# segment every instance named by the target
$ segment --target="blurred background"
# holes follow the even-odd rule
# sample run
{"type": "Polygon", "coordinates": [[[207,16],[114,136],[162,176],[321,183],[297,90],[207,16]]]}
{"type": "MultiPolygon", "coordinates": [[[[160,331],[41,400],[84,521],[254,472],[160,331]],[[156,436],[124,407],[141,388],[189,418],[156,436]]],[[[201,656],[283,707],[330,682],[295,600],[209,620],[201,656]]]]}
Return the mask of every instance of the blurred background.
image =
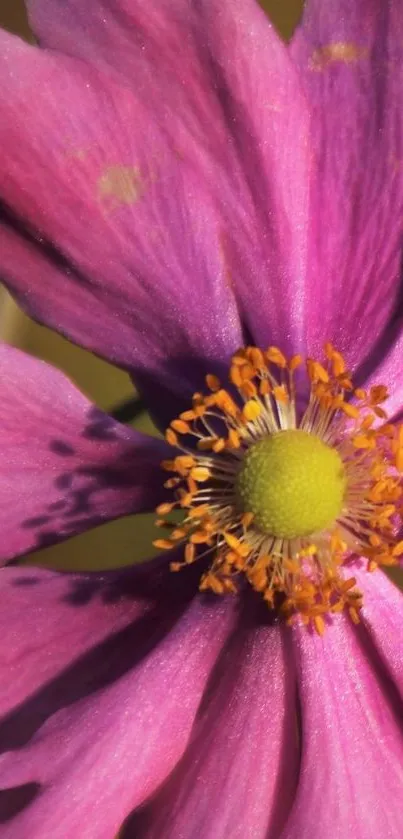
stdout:
{"type": "MultiPolygon", "coordinates": [[[[63,370],[99,407],[110,412],[114,412],[133,398],[132,385],[127,375],[68,342],[54,333],[36,324],[19,311],[6,292],[0,290],[0,327],[2,339],[46,360],[63,370]]],[[[89,533],[76,537],[61,545],[36,552],[35,561],[65,569],[106,568],[142,560],[153,555],[152,541],[155,536],[153,522],[155,517],[151,514],[126,518],[97,528],[89,533]]],[[[284,39],[290,37],[301,15],[303,0],[260,0],[261,4],[284,39]]],[[[0,25],[32,41],[23,0],[0,0],[0,25]]],[[[145,412],[140,412],[132,424],[142,430],[156,434],[145,412]]]]}

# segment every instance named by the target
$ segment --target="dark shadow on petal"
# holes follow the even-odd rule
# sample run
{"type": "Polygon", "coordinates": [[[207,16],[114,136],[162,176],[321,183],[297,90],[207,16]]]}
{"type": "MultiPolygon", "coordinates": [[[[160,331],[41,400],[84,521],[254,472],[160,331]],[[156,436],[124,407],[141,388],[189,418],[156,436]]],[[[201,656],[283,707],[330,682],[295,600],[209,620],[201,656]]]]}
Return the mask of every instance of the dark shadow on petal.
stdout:
{"type": "MultiPolygon", "coordinates": [[[[390,319],[381,334],[373,336],[373,344],[371,352],[362,362],[359,368],[354,375],[354,382],[356,386],[365,386],[366,381],[375,371],[377,367],[392,348],[402,328],[401,323],[403,312],[403,255],[401,261],[401,265],[400,276],[396,278],[396,302],[394,311],[390,319]]],[[[402,254],[403,252],[403,241],[402,243],[402,254]]]]}
{"type": "Polygon", "coordinates": [[[112,421],[111,417],[101,412],[93,405],[89,410],[87,415],[88,421],[88,426],[84,429],[83,434],[84,438],[91,440],[110,441],[117,439],[116,425],[112,421]]]}
{"type": "Polygon", "coordinates": [[[203,745],[211,739],[211,730],[205,731],[205,723],[209,729],[209,711],[214,711],[214,704],[220,699],[219,692],[224,683],[226,692],[230,695],[232,683],[236,682],[237,674],[233,668],[229,668],[228,664],[232,661],[236,650],[241,651],[244,630],[241,617],[239,626],[227,641],[210,675],[195,720],[187,749],[179,762],[164,784],[140,807],[132,812],[124,823],[120,833],[120,839],[141,839],[143,834],[147,834],[154,820],[154,815],[161,807],[164,812],[176,786],[181,783],[184,770],[193,756],[203,752],[203,745]]]}
{"type": "MultiPolygon", "coordinates": [[[[238,626],[228,639],[210,675],[193,727],[188,747],[183,756],[167,780],[152,797],[130,815],[123,826],[120,835],[121,839],[140,839],[144,835],[149,835],[150,826],[154,826],[155,813],[166,812],[168,822],[170,802],[175,799],[175,786],[181,783],[187,771],[197,773],[200,758],[209,747],[214,737],[214,719],[219,717],[230,698],[239,677],[239,671],[234,662],[241,662],[249,633],[261,626],[269,627],[278,622],[275,613],[269,610],[257,594],[245,587],[240,605],[240,610],[238,626]]],[[[278,775],[278,794],[279,808],[271,813],[269,837],[280,835],[284,820],[282,800],[284,780],[287,776],[289,753],[284,749],[278,775]]],[[[288,689],[294,691],[286,700],[296,707],[295,686],[289,685],[288,689]]],[[[284,720],[284,743],[289,739],[289,719],[284,720]]]]}
{"type": "Polygon", "coordinates": [[[111,408],[109,412],[113,419],[124,424],[132,422],[142,414],[145,410],[145,405],[138,397],[134,397],[131,399],[126,400],[111,408]]]}
{"type": "Polygon", "coordinates": [[[33,518],[25,520],[21,526],[25,529],[32,529],[36,528],[41,527],[48,524],[51,520],[50,516],[46,515],[34,517],[33,518]]]}
{"type": "Polygon", "coordinates": [[[9,206],[4,200],[0,200],[0,221],[2,225],[9,228],[24,240],[40,252],[42,256],[54,266],[57,270],[69,275],[74,274],[76,282],[80,285],[86,286],[90,285],[90,281],[65,255],[55,244],[46,238],[41,230],[30,225],[9,206]]]}
{"type": "MultiPolygon", "coordinates": [[[[71,487],[73,479],[73,474],[66,473],[62,473],[55,479],[54,484],[57,489],[63,490],[68,489],[71,487]]],[[[49,506],[49,508],[55,509],[54,504],[49,506]]],[[[59,504],[62,502],[58,502],[59,504]]]]}
{"type": "Polygon", "coordinates": [[[3,824],[15,817],[24,809],[30,805],[38,794],[41,788],[39,783],[32,782],[16,787],[0,790],[0,823],[3,824]]]}
{"type": "Polygon", "coordinates": [[[49,449],[56,454],[67,457],[75,455],[75,450],[70,444],[65,442],[61,440],[54,440],[49,444],[49,449]]]}
{"type": "Polygon", "coordinates": [[[382,689],[385,700],[389,705],[392,712],[396,720],[396,730],[400,730],[402,725],[402,703],[399,689],[393,680],[389,671],[377,648],[375,643],[371,638],[370,634],[363,622],[361,622],[357,625],[352,625],[351,629],[357,637],[368,665],[377,678],[377,680],[382,689]]]}
{"type": "Polygon", "coordinates": [[[14,586],[23,588],[26,587],[30,587],[35,586],[40,584],[40,578],[35,576],[34,570],[32,573],[28,573],[26,577],[20,578],[15,580],[13,584],[14,586]]]}
{"type": "Polygon", "coordinates": [[[20,748],[29,741],[43,724],[60,709],[65,708],[111,684],[137,665],[162,639],[180,616],[177,611],[169,609],[167,614],[161,614],[161,610],[154,610],[150,614],[109,638],[81,657],[58,677],[46,685],[36,694],[28,699],[18,708],[5,717],[0,724],[0,742],[2,751],[20,748]]]}
{"type": "MultiPolygon", "coordinates": [[[[282,730],[282,749],[276,779],[276,789],[273,799],[276,803],[271,812],[266,835],[266,839],[274,839],[282,834],[287,818],[284,811],[284,797],[287,796],[291,807],[291,803],[294,799],[298,784],[301,767],[302,745],[302,720],[301,705],[298,687],[296,672],[293,682],[290,678],[286,683],[284,698],[285,705],[292,709],[291,718],[285,714],[282,730]],[[290,773],[290,763],[294,759],[295,773],[290,773]],[[294,786],[290,785],[290,774],[293,774],[294,786]],[[294,755],[293,747],[297,749],[294,755]]],[[[291,633],[287,629],[282,635],[282,644],[286,660],[293,656],[291,633]]]]}
{"type": "MultiPolygon", "coordinates": [[[[53,482],[52,500],[46,504],[40,514],[27,518],[20,523],[21,529],[32,531],[32,550],[44,548],[83,531],[97,526],[117,516],[131,513],[119,499],[119,490],[130,498],[132,491],[134,508],[136,493],[145,501],[145,508],[153,509],[156,503],[166,497],[166,490],[162,487],[167,475],[159,467],[158,449],[161,441],[150,439],[149,444],[137,449],[129,443],[118,449],[111,445],[110,461],[94,467],[77,465],[77,461],[72,462],[75,452],[69,441],[54,437],[50,439],[48,446],[54,457],[55,471],[53,482]],[[109,490],[112,501],[104,500],[100,504],[100,492],[105,498],[109,490]],[[147,475],[147,484],[143,483],[147,475]],[[148,506],[147,499],[149,495],[150,501],[148,506]]],[[[87,423],[82,432],[83,437],[95,444],[121,442],[120,429],[110,417],[104,414],[92,405],[87,412],[87,423]]]]}
{"type": "Polygon", "coordinates": [[[52,512],[58,511],[64,508],[65,504],[65,502],[62,498],[61,500],[56,502],[52,502],[48,507],[48,510],[52,512]]]}
{"type": "MultiPolygon", "coordinates": [[[[58,711],[107,687],[136,667],[163,639],[178,621],[196,592],[197,588],[194,569],[175,575],[169,572],[166,561],[158,559],[142,567],[102,576],[97,575],[71,579],[64,601],[71,604],[72,609],[83,609],[93,597],[101,597],[104,602],[113,603],[125,599],[144,603],[144,612],[124,628],[114,633],[75,660],[59,676],[45,684],[39,690],[2,718],[0,722],[0,752],[20,748],[30,740],[44,723],[58,711]]],[[[25,577],[19,578],[18,585],[34,585],[35,576],[30,569],[25,577]]],[[[34,596],[40,599],[41,594],[38,587],[34,596]]]]}
{"type": "Polygon", "coordinates": [[[278,620],[274,611],[268,609],[260,595],[252,591],[246,583],[242,588],[242,597],[238,628],[227,641],[210,675],[200,706],[196,721],[207,714],[210,706],[215,700],[216,692],[225,679],[227,683],[226,688],[229,694],[232,683],[236,683],[239,674],[235,668],[228,669],[229,660],[234,661],[236,648],[241,649],[247,634],[260,626],[273,626],[278,620]]]}
{"type": "MultiPolygon", "coordinates": [[[[164,380],[167,381],[174,370],[181,389],[180,393],[176,393],[173,384],[172,389],[165,388],[152,371],[146,371],[142,370],[132,375],[132,380],[142,399],[155,425],[161,432],[165,432],[171,421],[184,411],[191,407],[193,393],[198,392],[208,393],[205,378],[207,374],[211,373],[217,376],[221,383],[223,388],[229,392],[241,408],[242,404],[239,393],[229,380],[231,356],[239,347],[233,347],[232,353],[218,361],[199,357],[181,356],[174,356],[167,360],[164,368],[164,380]]],[[[310,383],[305,369],[297,369],[294,378],[297,394],[298,414],[302,415],[308,405],[310,389],[310,383]]],[[[214,418],[210,418],[210,423],[218,435],[226,433],[226,428],[220,421],[214,418]]],[[[190,436],[181,438],[189,448],[194,448],[195,444],[194,439],[190,436]]],[[[254,342],[245,332],[244,346],[254,342]]]]}
{"type": "MultiPolygon", "coordinates": [[[[219,362],[194,356],[176,356],[166,361],[163,380],[168,381],[170,376],[173,378],[171,390],[163,385],[159,377],[155,376],[152,372],[143,370],[135,371],[132,377],[135,386],[155,425],[161,432],[165,432],[171,421],[191,406],[193,394],[197,391],[207,392],[205,378],[208,372],[218,376],[224,387],[229,388],[228,377],[231,356],[219,362]],[[176,381],[179,392],[175,392],[176,381]]],[[[238,347],[234,347],[234,353],[238,347]]]]}

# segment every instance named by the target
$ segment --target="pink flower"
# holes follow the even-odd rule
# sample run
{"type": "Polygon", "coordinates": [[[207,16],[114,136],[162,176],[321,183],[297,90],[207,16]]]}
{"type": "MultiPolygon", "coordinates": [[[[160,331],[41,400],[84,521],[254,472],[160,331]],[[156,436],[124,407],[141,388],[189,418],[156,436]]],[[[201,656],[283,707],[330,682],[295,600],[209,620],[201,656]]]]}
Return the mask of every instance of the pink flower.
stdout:
{"type": "MultiPolygon", "coordinates": [[[[403,410],[401,313],[403,21],[401,0],[308,0],[303,23],[288,48],[279,41],[255,0],[97,0],[29,0],[28,5],[40,49],[1,33],[0,140],[2,155],[0,261],[5,283],[31,315],[131,372],[160,427],[184,409],[207,373],[225,376],[232,354],[244,344],[280,345],[285,353],[317,357],[328,340],[343,352],[361,387],[383,382],[391,392],[387,407],[392,420],[403,410]]],[[[103,574],[71,575],[17,566],[2,569],[0,778],[3,789],[2,839],[110,839],[133,810],[124,835],[138,839],[364,839],[400,839],[403,829],[401,806],[402,743],[399,730],[403,678],[401,596],[380,570],[369,575],[358,561],[354,575],[365,597],[358,626],[341,614],[333,615],[322,638],[297,622],[289,628],[248,588],[238,598],[198,594],[198,564],[172,575],[165,555],[137,568],[103,574]]],[[[167,498],[159,463],[173,454],[170,446],[123,427],[90,405],[60,373],[12,348],[1,347],[1,555],[4,561],[112,518],[151,509],[167,498]]]]}

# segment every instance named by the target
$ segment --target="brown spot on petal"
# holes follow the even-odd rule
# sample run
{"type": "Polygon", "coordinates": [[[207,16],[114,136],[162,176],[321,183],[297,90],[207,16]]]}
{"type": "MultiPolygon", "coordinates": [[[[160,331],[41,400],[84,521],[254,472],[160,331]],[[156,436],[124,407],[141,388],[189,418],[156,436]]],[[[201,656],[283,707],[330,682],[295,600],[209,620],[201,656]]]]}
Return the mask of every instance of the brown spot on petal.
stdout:
{"type": "Polygon", "coordinates": [[[75,159],[82,161],[87,157],[88,153],[88,149],[82,148],[76,148],[69,152],[69,156],[75,159]]]}
{"type": "Polygon", "coordinates": [[[322,71],[330,65],[334,63],[352,64],[360,60],[368,57],[368,48],[351,42],[335,42],[321,47],[315,50],[312,55],[309,64],[310,69],[317,71],[322,71]]]}
{"type": "Polygon", "coordinates": [[[403,171],[403,160],[395,156],[389,156],[389,161],[391,165],[393,170],[400,173],[403,171]]]}
{"type": "Polygon", "coordinates": [[[230,262],[229,255],[229,250],[228,241],[226,237],[224,232],[221,230],[218,237],[218,244],[220,259],[222,264],[223,272],[223,278],[226,283],[232,294],[234,294],[235,289],[230,262]]]}
{"type": "Polygon", "coordinates": [[[98,198],[110,209],[115,209],[122,205],[128,205],[136,203],[143,193],[143,186],[139,169],[133,166],[117,165],[112,165],[105,169],[98,179],[97,184],[98,198]]]}

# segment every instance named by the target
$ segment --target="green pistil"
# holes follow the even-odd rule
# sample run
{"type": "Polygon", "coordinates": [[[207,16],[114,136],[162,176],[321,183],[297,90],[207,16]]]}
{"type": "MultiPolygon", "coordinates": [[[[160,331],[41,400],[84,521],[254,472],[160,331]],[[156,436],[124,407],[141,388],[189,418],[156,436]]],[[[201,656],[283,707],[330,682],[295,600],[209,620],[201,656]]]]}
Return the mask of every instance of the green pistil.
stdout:
{"type": "Polygon", "coordinates": [[[267,437],[252,445],[246,454],[238,475],[236,485],[239,504],[242,511],[254,513],[254,523],[259,530],[275,537],[289,539],[311,535],[331,526],[341,512],[346,485],[344,466],[338,452],[313,435],[301,430],[287,430],[267,437]]]}

